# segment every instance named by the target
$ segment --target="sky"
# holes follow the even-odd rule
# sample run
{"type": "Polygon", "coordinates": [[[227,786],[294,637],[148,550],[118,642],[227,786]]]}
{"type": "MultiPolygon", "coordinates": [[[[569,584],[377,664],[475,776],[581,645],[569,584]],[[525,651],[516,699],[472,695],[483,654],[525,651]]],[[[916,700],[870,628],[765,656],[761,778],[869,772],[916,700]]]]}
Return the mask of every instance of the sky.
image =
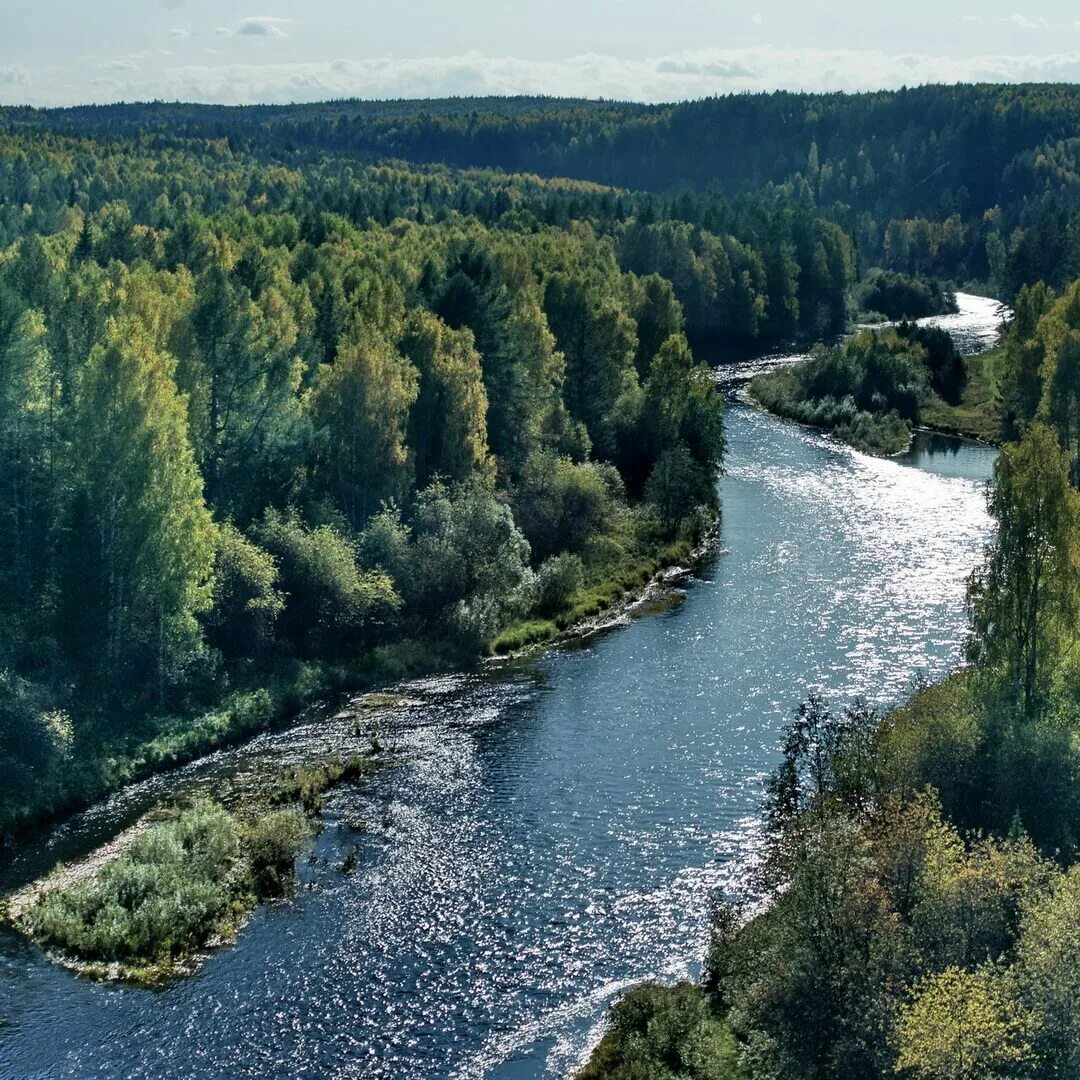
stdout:
{"type": "Polygon", "coordinates": [[[876,0],[749,0],[739,5],[709,0],[307,0],[0,0],[0,103],[47,105],[159,99],[239,104],[300,102],[345,97],[382,98],[524,93],[657,102],[748,90],[859,90],[956,81],[1080,81],[1080,5],[1073,0],[1046,0],[1031,8],[1013,0],[894,0],[886,5],[876,0]]]}

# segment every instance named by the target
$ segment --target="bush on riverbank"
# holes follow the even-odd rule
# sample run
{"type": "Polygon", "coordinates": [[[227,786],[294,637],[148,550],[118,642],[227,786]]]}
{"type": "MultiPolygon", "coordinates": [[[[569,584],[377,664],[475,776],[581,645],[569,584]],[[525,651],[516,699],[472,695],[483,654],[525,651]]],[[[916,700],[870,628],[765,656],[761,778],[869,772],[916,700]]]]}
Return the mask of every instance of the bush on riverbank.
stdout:
{"type": "Polygon", "coordinates": [[[334,785],[361,778],[377,766],[371,758],[353,757],[286,769],[268,798],[269,805],[240,816],[209,800],[199,801],[166,820],[152,823],[120,853],[83,878],[46,884],[37,897],[14,915],[14,923],[38,943],[57,952],[91,974],[110,974],[136,981],[152,981],[173,973],[190,955],[216,939],[231,937],[254,904],[283,895],[293,879],[296,858],[312,838],[326,791],[334,785]]]}
{"type": "Polygon", "coordinates": [[[712,1001],[697,986],[684,982],[672,987],[644,984],[624,995],[611,1010],[609,1028],[587,1065],[578,1075],[577,1080],[668,1080],[675,1077],[686,1077],[692,1080],[742,1080],[746,1075],[738,1065],[738,1045],[729,1027],[716,1010],[712,1001]]]}
{"type": "Polygon", "coordinates": [[[86,880],[45,893],[22,917],[22,927],[39,943],[85,961],[100,963],[118,962],[145,965],[172,960],[202,946],[213,935],[227,932],[247,903],[252,865],[245,851],[244,828],[225,808],[203,801],[180,813],[174,821],[152,825],[123,852],[86,880]]]}
{"type": "Polygon", "coordinates": [[[862,331],[835,348],[818,348],[808,361],[754,377],[748,388],[757,403],[778,415],[824,429],[864,452],[887,455],[901,452],[909,442],[912,425],[919,423],[925,403],[938,397],[959,402],[967,382],[967,367],[947,334],[937,329],[904,323],[894,329],[862,331]]]}
{"type": "Polygon", "coordinates": [[[870,272],[858,290],[859,309],[868,313],[877,313],[891,320],[913,319],[958,312],[955,294],[936,279],[920,277],[893,271],[875,269],[870,272]]]}

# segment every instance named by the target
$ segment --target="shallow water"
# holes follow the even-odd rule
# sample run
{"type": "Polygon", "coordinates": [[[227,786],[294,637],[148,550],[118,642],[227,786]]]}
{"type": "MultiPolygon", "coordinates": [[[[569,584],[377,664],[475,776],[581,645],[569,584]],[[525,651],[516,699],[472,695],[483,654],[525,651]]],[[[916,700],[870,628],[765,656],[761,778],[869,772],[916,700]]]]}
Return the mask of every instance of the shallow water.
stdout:
{"type": "MultiPolygon", "coordinates": [[[[567,1076],[594,1039],[606,1005],[618,991],[648,976],[670,979],[698,970],[713,890],[740,888],[740,868],[754,852],[761,787],[785,719],[812,688],[844,701],[859,693],[882,705],[901,699],[915,677],[939,675],[959,660],[964,626],[964,582],[992,531],[982,495],[995,455],[989,448],[938,437],[921,439],[903,460],[875,460],[735,402],[728,413],[729,448],[719,554],[676,608],[632,622],[582,647],[404,687],[412,703],[378,718],[383,737],[408,757],[364,786],[337,791],[296,900],[259,911],[236,946],[216,953],[196,976],[154,993],[75,979],[15,935],[0,931],[0,1077],[262,1077],[567,1076]],[[359,868],[346,877],[339,868],[350,846],[359,851],[359,868]]],[[[188,790],[249,785],[277,763],[364,744],[351,721],[315,713],[306,721],[135,787],[51,832],[3,873],[8,885],[109,836],[152,803],[188,790]]],[[[951,317],[953,330],[972,343],[992,333],[998,315],[988,302],[962,297],[966,315],[951,317]]]]}

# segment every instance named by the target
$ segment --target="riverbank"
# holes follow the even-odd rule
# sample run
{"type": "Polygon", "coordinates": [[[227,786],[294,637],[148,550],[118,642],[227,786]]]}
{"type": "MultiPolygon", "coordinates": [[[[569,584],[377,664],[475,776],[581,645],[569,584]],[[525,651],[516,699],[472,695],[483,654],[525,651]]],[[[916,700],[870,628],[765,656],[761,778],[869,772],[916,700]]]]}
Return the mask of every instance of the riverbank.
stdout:
{"type": "Polygon", "coordinates": [[[334,710],[344,697],[383,688],[405,680],[470,668],[488,656],[515,656],[529,650],[587,638],[626,618],[631,610],[671,581],[697,567],[715,542],[717,515],[711,512],[700,541],[658,542],[651,550],[592,579],[573,592],[547,618],[528,617],[510,625],[471,659],[444,641],[407,639],[380,646],[353,658],[332,661],[283,659],[275,672],[254,675],[251,685],[231,690],[218,705],[199,711],[145,719],[146,738],[124,745],[115,742],[77,749],[64,780],[39,786],[19,817],[0,822],[0,848],[17,843],[19,835],[86,808],[127,785],[187,764],[207,754],[241,743],[261,732],[282,726],[316,709],[334,710]]]}
{"type": "Polygon", "coordinates": [[[920,418],[921,426],[945,434],[955,434],[992,445],[1000,443],[1002,418],[998,404],[998,375],[1004,348],[997,347],[967,358],[969,377],[958,404],[950,405],[937,395],[932,395],[923,405],[920,418]]]}
{"type": "MultiPolygon", "coordinates": [[[[570,1076],[614,992],[651,976],[673,981],[697,974],[712,892],[732,883],[753,849],[762,771],[770,768],[778,732],[810,681],[838,693],[895,701],[919,671],[935,677],[952,664],[963,611],[963,580],[987,540],[985,508],[977,483],[955,482],[956,454],[939,442],[913,468],[847,454],[763,413],[733,404],[728,413],[729,451],[723,482],[723,554],[685,585],[674,610],[629,622],[581,647],[550,649],[393,687],[405,702],[318,714],[127,790],[21,848],[6,877],[12,887],[109,840],[151,806],[252,785],[290,765],[349,751],[355,732],[377,727],[384,744],[403,755],[399,766],[340,790],[324,812],[324,831],[300,862],[297,901],[260,909],[234,947],[219,950],[197,975],[162,993],[108,993],[110,1021],[101,1023],[102,988],[66,974],[23,938],[0,930],[0,1015],[10,1018],[0,1045],[0,1076],[58,1072],[86,1078],[105,1061],[116,1073],[154,1075],[165,1053],[173,1072],[209,1080],[220,1061],[260,1079],[344,1070],[400,1075],[570,1076]],[[360,862],[349,876],[339,870],[354,847],[360,862]]],[[[973,446],[960,454],[990,463],[992,453],[973,446]]]]}

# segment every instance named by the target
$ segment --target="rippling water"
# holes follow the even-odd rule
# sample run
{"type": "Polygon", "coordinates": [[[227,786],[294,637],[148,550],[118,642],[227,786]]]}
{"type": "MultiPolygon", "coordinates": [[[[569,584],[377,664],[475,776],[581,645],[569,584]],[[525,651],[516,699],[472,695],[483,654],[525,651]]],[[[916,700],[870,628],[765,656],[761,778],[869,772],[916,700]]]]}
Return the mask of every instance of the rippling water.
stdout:
{"type": "MultiPolygon", "coordinates": [[[[235,947],[216,953],[197,976],[156,992],[98,985],[70,976],[12,933],[0,933],[0,1075],[7,1077],[497,1077],[565,1076],[579,1063],[613,994],[644,977],[672,978],[695,971],[702,952],[709,896],[716,887],[737,889],[740,861],[753,851],[762,774],[771,766],[784,719],[811,688],[843,700],[859,693],[882,705],[899,699],[915,677],[940,675],[960,656],[965,581],[991,531],[982,493],[994,452],[952,439],[923,439],[904,460],[872,459],[735,403],[728,413],[729,460],[723,483],[722,551],[677,607],[618,629],[588,645],[473,674],[419,682],[404,688],[413,703],[379,720],[385,735],[408,759],[363,787],[336,792],[296,901],[260,910],[235,947]],[[361,855],[357,871],[345,877],[339,866],[351,846],[361,855]]],[[[270,766],[355,742],[350,721],[319,716],[132,789],[49,834],[6,871],[10,881],[105,838],[157,800],[196,788],[243,787],[270,766]]],[[[955,320],[968,336],[990,333],[989,303],[965,297],[966,314],[955,320]]]]}

